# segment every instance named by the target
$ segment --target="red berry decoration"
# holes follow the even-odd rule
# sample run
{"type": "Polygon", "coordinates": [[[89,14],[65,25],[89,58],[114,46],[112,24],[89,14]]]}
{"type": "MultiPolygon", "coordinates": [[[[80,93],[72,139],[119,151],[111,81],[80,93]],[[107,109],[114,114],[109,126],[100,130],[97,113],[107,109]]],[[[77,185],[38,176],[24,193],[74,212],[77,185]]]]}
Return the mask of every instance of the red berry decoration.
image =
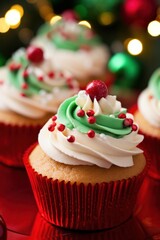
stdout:
{"type": "Polygon", "coordinates": [[[56,127],[52,124],[51,124],[48,126],[48,130],[51,132],[53,132],[55,128],[56,127]]]}
{"type": "Polygon", "coordinates": [[[94,124],[96,122],[96,118],[94,116],[90,116],[88,119],[88,121],[90,124],[94,124]]]}
{"type": "Polygon", "coordinates": [[[24,78],[28,78],[29,74],[27,70],[24,70],[23,75],[24,78]]]}
{"type": "Polygon", "coordinates": [[[42,82],[44,80],[43,76],[38,76],[38,81],[42,82]]]}
{"type": "Polygon", "coordinates": [[[43,50],[41,48],[33,46],[29,46],[26,51],[28,60],[29,60],[34,63],[38,63],[42,62],[44,58],[43,55],[43,50]]]}
{"type": "Polygon", "coordinates": [[[55,74],[53,71],[52,71],[48,73],[48,77],[50,78],[54,78],[55,74]]]}
{"type": "Polygon", "coordinates": [[[10,71],[17,71],[21,68],[21,64],[17,63],[11,63],[9,66],[10,71]]]}
{"type": "Polygon", "coordinates": [[[132,129],[133,131],[137,131],[138,128],[136,124],[132,124],[132,129]]]}
{"type": "Polygon", "coordinates": [[[133,122],[134,121],[130,118],[125,118],[123,122],[124,127],[128,127],[132,126],[133,122]]]}
{"type": "Polygon", "coordinates": [[[79,117],[83,117],[85,114],[84,110],[80,109],[77,111],[77,116],[79,117]]]}
{"type": "Polygon", "coordinates": [[[67,141],[73,143],[75,141],[75,137],[72,135],[71,135],[67,137],[67,141]]]}
{"type": "Polygon", "coordinates": [[[94,116],[95,113],[92,109],[87,111],[87,116],[90,116],[88,117],[93,116],[94,116]]]}
{"type": "Polygon", "coordinates": [[[126,119],[126,114],[122,113],[121,112],[118,116],[118,118],[124,119],[125,117],[126,119]]]}
{"type": "Polygon", "coordinates": [[[89,130],[88,133],[87,133],[89,138],[94,138],[95,134],[96,133],[92,130],[89,130]]]}
{"type": "Polygon", "coordinates": [[[65,126],[66,125],[61,124],[59,124],[57,128],[58,130],[62,132],[63,130],[64,132],[65,126]]]}
{"type": "Polygon", "coordinates": [[[106,84],[103,82],[99,80],[93,80],[93,81],[89,83],[86,87],[86,92],[90,97],[93,102],[94,98],[96,98],[98,102],[103,96],[105,98],[108,94],[108,90],[106,84]]]}
{"type": "Polygon", "coordinates": [[[24,82],[21,86],[23,90],[24,89],[28,89],[28,84],[24,82]]]}

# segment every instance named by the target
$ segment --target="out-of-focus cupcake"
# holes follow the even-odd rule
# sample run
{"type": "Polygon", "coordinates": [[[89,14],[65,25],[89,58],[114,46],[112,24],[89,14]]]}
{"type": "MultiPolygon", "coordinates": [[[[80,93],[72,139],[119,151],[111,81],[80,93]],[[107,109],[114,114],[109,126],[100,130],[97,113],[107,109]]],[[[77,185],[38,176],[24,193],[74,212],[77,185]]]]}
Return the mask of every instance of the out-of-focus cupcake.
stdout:
{"type": "Polygon", "coordinates": [[[46,121],[57,109],[59,105],[65,98],[75,94],[78,90],[78,83],[74,80],[69,72],[61,72],[55,71],[52,63],[50,59],[43,49],[32,46],[30,46],[26,49],[20,49],[14,53],[12,57],[4,67],[0,69],[0,80],[1,78],[0,93],[1,100],[0,109],[0,130],[1,134],[0,139],[0,161],[8,165],[17,166],[23,166],[22,156],[23,152],[28,146],[36,141],[38,133],[41,127],[46,121]]]}
{"type": "Polygon", "coordinates": [[[109,52],[107,47],[103,44],[100,38],[90,28],[80,24],[78,22],[72,13],[67,11],[62,16],[62,18],[53,24],[46,24],[41,27],[37,36],[33,40],[33,44],[45,48],[48,54],[52,55],[52,59],[55,67],[58,70],[66,70],[70,71],[73,75],[79,82],[81,87],[84,88],[88,82],[94,79],[100,79],[106,81],[106,69],[109,56],[109,52]]]}
{"type": "Polygon", "coordinates": [[[132,108],[131,110],[134,115],[136,121],[139,125],[139,129],[142,134],[143,132],[144,138],[144,140],[142,146],[150,159],[151,162],[150,167],[148,173],[153,177],[160,179],[160,68],[156,70],[155,70],[150,79],[147,87],[140,94],[138,98],[137,105],[132,108]]]}
{"type": "Polygon", "coordinates": [[[106,86],[102,81],[96,80],[87,85],[86,90],[82,90],[76,95],[64,101],[60,106],[56,115],[49,120],[40,131],[38,139],[39,143],[29,148],[24,157],[24,161],[31,183],[40,213],[46,220],[58,226],[72,229],[91,230],[110,228],[118,225],[125,221],[132,215],[137,195],[146,171],[146,160],[141,150],[136,146],[143,140],[143,136],[138,134],[138,126],[134,123],[133,116],[127,113],[127,110],[121,107],[121,103],[116,100],[116,96],[108,95],[106,86]]]}

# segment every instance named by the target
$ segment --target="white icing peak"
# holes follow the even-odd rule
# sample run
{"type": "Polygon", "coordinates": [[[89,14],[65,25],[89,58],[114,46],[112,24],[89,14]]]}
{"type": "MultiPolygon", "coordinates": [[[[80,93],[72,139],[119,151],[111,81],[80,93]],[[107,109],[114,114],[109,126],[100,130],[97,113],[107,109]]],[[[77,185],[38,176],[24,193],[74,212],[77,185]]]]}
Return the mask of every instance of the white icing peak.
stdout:
{"type": "Polygon", "coordinates": [[[148,122],[152,125],[159,128],[160,126],[160,100],[159,100],[152,95],[152,93],[149,88],[145,88],[147,89],[143,90],[139,96],[138,101],[138,108],[141,113],[148,122]]]}
{"type": "Polygon", "coordinates": [[[113,114],[122,110],[121,104],[120,102],[116,100],[116,96],[109,95],[108,94],[106,98],[102,97],[98,102],[96,98],[95,97],[93,102],[88,94],[86,94],[85,90],[81,90],[83,91],[79,91],[78,96],[76,100],[76,104],[80,106],[84,111],[87,111],[91,109],[94,110],[95,116],[101,114],[109,114],[107,115],[113,114]]]}

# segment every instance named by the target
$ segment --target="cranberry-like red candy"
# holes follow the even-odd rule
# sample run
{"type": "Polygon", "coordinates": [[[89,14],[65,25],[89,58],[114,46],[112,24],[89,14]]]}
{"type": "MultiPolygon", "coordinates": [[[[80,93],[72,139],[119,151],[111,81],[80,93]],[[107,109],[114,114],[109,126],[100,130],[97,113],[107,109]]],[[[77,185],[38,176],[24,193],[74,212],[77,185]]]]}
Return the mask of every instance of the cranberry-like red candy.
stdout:
{"type": "Polygon", "coordinates": [[[106,84],[103,82],[99,80],[93,80],[93,81],[89,83],[86,87],[86,92],[90,97],[93,102],[94,98],[96,98],[98,102],[103,96],[105,98],[108,94],[108,90],[106,84]]]}
{"type": "Polygon", "coordinates": [[[31,46],[28,47],[26,51],[28,60],[29,60],[34,63],[38,63],[42,62],[44,58],[43,54],[43,50],[41,48],[37,47],[31,45],[31,46]]]}

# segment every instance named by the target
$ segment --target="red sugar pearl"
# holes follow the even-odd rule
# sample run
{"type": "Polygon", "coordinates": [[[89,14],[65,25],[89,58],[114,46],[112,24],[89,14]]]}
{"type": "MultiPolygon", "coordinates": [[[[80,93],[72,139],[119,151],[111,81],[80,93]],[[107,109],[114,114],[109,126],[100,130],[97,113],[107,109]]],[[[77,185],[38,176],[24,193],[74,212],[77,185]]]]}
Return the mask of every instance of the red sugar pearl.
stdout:
{"type": "Polygon", "coordinates": [[[75,141],[75,137],[72,135],[71,135],[67,137],[67,141],[73,143],[75,141]]]}
{"type": "Polygon", "coordinates": [[[28,84],[24,82],[21,86],[22,88],[23,89],[27,89],[28,88],[28,84]]]}
{"type": "Polygon", "coordinates": [[[55,74],[53,71],[52,71],[48,73],[48,77],[50,78],[54,78],[55,74]]]}
{"type": "Polygon", "coordinates": [[[125,118],[123,122],[124,127],[128,127],[132,126],[133,122],[134,121],[130,118],[125,118]]]}
{"type": "Polygon", "coordinates": [[[57,128],[58,130],[62,132],[63,130],[64,132],[65,126],[66,125],[61,124],[59,124],[57,128]]]}
{"type": "Polygon", "coordinates": [[[9,66],[10,71],[16,71],[20,69],[21,68],[21,64],[17,63],[11,63],[9,66]]]}
{"type": "Polygon", "coordinates": [[[41,48],[34,46],[29,46],[26,50],[26,52],[28,60],[29,60],[34,63],[39,63],[43,61],[44,60],[43,51],[41,48]]]}
{"type": "Polygon", "coordinates": [[[38,76],[38,81],[43,81],[43,76],[38,76]]]}
{"type": "Polygon", "coordinates": [[[25,97],[26,97],[26,94],[24,93],[20,93],[20,96],[25,97]]]}
{"type": "Polygon", "coordinates": [[[48,126],[48,130],[51,132],[53,132],[55,128],[56,127],[52,124],[51,124],[48,126]]]}
{"type": "Polygon", "coordinates": [[[88,121],[90,124],[94,124],[96,122],[96,118],[94,116],[90,116],[88,119],[88,121]]]}
{"type": "Polygon", "coordinates": [[[52,116],[52,121],[56,121],[57,120],[57,116],[52,116]]]}
{"type": "Polygon", "coordinates": [[[89,130],[88,133],[87,133],[89,138],[94,138],[95,134],[96,133],[92,130],[89,130]]]}
{"type": "Polygon", "coordinates": [[[118,116],[118,118],[124,119],[125,117],[126,119],[126,114],[124,113],[120,113],[118,116]]]}
{"type": "Polygon", "coordinates": [[[132,124],[132,129],[133,131],[137,131],[138,127],[136,126],[138,125],[132,124]]]}
{"type": "Polygon", "coordinates": [[[83,117],[85,114],[84,110],[81,109],[77,111],[77,116],[79,117],[83,117]]]}
{"type": "Polygon", "coordinates": [[[24,70],[23,75],[22,73],[23,78],[28,78],[29,74],[27,70],[24,70]]]}
{"type": "Polygon", "coordinates": [[[87,113],[87,114],[89,117],[94,115],[96,113],[92,110],[88,110],[87,113]]]}

